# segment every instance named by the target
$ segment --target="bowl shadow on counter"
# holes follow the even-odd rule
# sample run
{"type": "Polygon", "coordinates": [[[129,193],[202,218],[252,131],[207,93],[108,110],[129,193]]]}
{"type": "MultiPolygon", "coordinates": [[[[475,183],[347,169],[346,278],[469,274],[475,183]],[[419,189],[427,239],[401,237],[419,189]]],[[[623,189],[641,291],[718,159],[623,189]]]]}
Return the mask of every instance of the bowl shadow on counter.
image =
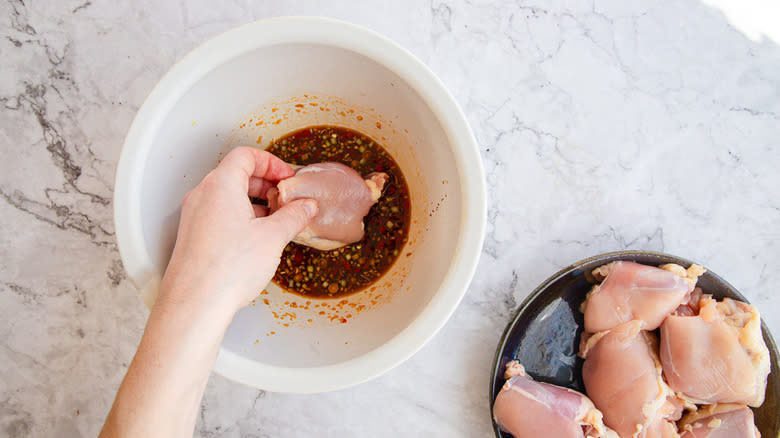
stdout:
{"type": "MultiPolygon", "coordinates": [[[[506,363],[512,360],[519,360],[534,379],[570,388],[585,393],[581,372],[583,360],[576,356],[584,321],[579,307],[594,282],[591,272],[594,268],[615,260],[627,260],[655,266],[673,262],[688,267],[692,262],[683,258],[661,253],[642,251],[621,251],[598,255],[581,261],[561,270],[549,278],[533,291],[524,301],[502,335],[493,364],[490,386],[490,401],[491,417],[493,402],[504,383],[503,374],[506,363]]],[[[764,404],[758,408],[753,408],[756,424],[763,437],[777,437],[780,426],[778,398],[780,394],[780,371],[778,367],[778,350],[765,323],[762,320],[762,335],[770,351],[771,367],[764,404]]],[[[726,297],[748,302],[735,288],[718,276],[708,270],[698,281],[698,286],[719,300],[726,297]]],[[[494,422],[494,430],[497,438],[512,438],[509,434],[502,432],[494,422]]]]}

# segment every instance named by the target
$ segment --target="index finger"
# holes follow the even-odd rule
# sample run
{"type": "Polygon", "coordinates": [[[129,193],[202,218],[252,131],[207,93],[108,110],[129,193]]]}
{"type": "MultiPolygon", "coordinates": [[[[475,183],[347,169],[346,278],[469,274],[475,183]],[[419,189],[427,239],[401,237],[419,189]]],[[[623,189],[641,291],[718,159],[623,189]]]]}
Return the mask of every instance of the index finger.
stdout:
{"type": "Polygon", "coordinates": [[[253,177],[272,181],[276,182],[294,175],[294,172],[290,166],[279,158],[268,152],[255,148],[242,146],[232,150],[227,154],[218,167],[221,168],[240,172],[245,178],[247,182],[253,177]]]}

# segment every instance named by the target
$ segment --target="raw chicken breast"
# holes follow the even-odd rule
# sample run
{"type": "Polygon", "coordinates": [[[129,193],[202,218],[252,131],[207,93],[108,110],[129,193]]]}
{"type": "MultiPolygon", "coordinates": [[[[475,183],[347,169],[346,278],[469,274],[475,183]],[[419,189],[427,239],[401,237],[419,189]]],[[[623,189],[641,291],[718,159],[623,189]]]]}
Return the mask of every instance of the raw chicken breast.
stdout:
{"type": "Polygon", "coordinates": [[[656,353],[657,341],[652,333],[642,330],[643,323],[637,319],[620,325],[610,330],[594,334],[586,341],[584,349],[581,353],[585,360],[582,371],[583,378],[587,393],[604,416],[604,423],[624,438],[679,437],[675,422],[682,415],[683,403],[674,394],[662,379],[661,365],[656,353]]]}
{"type": "Polygon", "coordinates": [[[698,315],[692,316],[670,315],[661,326],[660,354],[665,375],[671,388],[692,402],[708,404],[719,403],[739,403],[757,407],[763,403],[770,366],[769,352],[762,337],[759,312],[754,306],[727,298],[719,303],[709,295],[704,295],[699,304],[698,315]]]}
{"type": "Polygon", "coordinates": [[[699,276],[705,272],[703,268],[695,264],[686,269],[674,264],[664,265],[659,268],[626,261],[615,261],[594,269],[593,274],[596,278],[605,280],[593,288],[584,304],[585,332],[592,333],[608,330],[620,324],[634,320],[642,321],[644,330],[654,330],[660,325],[666,316],[673,312],[693,289],[699,276]]]}
{"type": "Polygon", "coordinates": [[[380,197],[389,175],[382,173],[371,173],[365,180],[353,169],[343,164],[334,162],[324,162],[297,168],[294,176],[279,182],[276,188],[270,188],[267,194],[271,213],[294,200],[308,198],[318,201],[318,214],[307,228],[292,241],[321,250],[331,250],[362,240],[364,233],[363,218],[380,197]]]}
{"type": "Polygon", "coordinates": [[[753,413],[747,406],[734,404],[720,404],[707,406],[695,412],[686,415],[680,422],[681,438],[760,438],[761,434],[755,426],[753,413]]]}
{"type": "Polygon", "coordinates": [[[601,413],[596,409],[590,399],[578,392],[551,384],[533,381],[525,372],[524,368],[516,361],[511,361],[507,366],[505,377],[507,381],[497,396],[493,408],[493,412],[496,423],[503,429],[517,438],[555,437],[560,438],[618,438],[617,434],[604,426],[601,413]]]}

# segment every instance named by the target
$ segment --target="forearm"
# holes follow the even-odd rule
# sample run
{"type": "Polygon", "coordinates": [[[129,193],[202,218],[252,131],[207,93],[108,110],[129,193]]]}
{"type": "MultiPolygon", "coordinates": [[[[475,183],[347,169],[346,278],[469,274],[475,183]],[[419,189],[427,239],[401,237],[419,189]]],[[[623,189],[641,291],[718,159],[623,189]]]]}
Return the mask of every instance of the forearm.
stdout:
{"type": "Polygon", "coordinates": [[[176,244],[160,289],[160,294],[148,320],[145,332],[101,433],[102,438],[191,436],[203,392],[225,332],[235,312],[250,301],[272,279],[285,245],[304,229],[317,214],[317,202],[302,199],[291,202],[269,216],[267,209],[254,207],[249,198],[265,198],[269,187],[295,174],[290,166],[267,152],[247,147],[239,147],[230,152],[183,200],[176,244]]]}
{"type": "Polygon", "coordinates": [[[183,300],[160,299],[153,308],[137,352],[129,368],[101,434],[101,438],[149,436],[172,437],[191,436],[201,398],[225,331],[232,317],[229,312],[216,309],[205,304],[183,300]]]}

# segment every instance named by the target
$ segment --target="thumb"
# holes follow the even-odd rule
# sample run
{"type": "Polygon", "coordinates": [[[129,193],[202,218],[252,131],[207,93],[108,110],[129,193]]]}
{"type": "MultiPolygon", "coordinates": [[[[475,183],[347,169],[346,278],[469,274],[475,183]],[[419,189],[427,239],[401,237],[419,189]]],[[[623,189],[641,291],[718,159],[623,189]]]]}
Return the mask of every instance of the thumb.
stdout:
{"type": "Polygon", "coordinates": [[[267,216],[260,219],[264,224],[265,231],[272,234],[266,237],[273,239],[278,240],[282,248],[288,243],[306,227],[316,215],[318,211],[317,203],[312,199],[300,199],[291,202],[285,205],[278,210],[267,216]]]}

